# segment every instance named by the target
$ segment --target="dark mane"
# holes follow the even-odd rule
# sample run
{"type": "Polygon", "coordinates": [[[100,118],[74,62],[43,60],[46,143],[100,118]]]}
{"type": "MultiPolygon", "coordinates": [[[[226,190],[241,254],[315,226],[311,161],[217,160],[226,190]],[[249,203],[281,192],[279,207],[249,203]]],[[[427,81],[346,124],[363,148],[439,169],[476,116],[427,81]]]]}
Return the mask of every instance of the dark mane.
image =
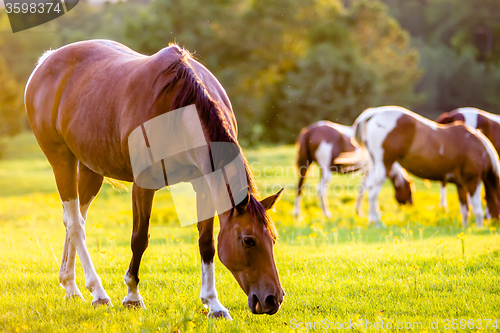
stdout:
{"type": "Polygon", "coordinates": [[[161,88],[157,94],[155,101],[172,91],[177,84],[182,85],[177,91],[169,110],[173,110],[193,104],[195,104],[200,119],[207,130],[210,142],[229,142],[234,144],[236,148],[241,154],[245,165],[247,181],[249,188],[250,202],[248,206],[249,212],[263,222],[273,239],[277,239],[277,232],[275,227],[265,209],[258,200],[260,196],[247,161],[236,138],[231,134],[231,126],[227,121],[223,114],[218,102],[212,99],[205,86],[188,63],[187,59],[192,58],[190,53],[186,50],[174,44],[169,47],[174,47],[180,58],[174,62],[158,74],[156,81],[162,82],[161,88]],[[159,78],[166,78],[166,80],[159,80],[159,78]]]}

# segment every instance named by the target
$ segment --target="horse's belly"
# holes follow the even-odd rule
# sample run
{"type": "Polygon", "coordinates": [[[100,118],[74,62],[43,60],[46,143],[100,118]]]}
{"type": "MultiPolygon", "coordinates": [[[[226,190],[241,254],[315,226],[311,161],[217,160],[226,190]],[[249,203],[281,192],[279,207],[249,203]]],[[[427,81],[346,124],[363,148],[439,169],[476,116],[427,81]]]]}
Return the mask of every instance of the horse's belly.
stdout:
{"type": "Polygon", "coordinates": [[[405,160],[401,159],[403,160],[398,161],[408,172],[418,177],[431,180],[440,181],[444,180],[449,173],[452,172],[451,168],[447,165],[440,164],[435,161],[427,159],[414,160],[405,160]]]}

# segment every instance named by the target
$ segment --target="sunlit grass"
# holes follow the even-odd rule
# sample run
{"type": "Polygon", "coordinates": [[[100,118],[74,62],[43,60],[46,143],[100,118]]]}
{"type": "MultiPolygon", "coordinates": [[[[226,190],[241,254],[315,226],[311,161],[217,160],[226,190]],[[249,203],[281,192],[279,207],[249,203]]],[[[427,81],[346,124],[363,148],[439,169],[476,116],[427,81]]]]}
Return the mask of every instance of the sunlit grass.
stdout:
{"type": "MultiPolygon", "coordinates": [[[[132,208],[130,191],[120,193],[105,184],[89,211],[86,240],[93,262],[115,307],[92,308],[91,295],[85,288],[81,265],[77,261],[77,283],[86,300],[66,300],[57,279],[64,239],[61,205],[48,164],[33,146],[33,138],[27,135],[13,141],[17,146],[0,164],[0,330],[61,332],[106,331],[285,331],[290,330],[292,318],[302,322],[326,319],[337,321],[374,320],[387,322],[416,321],[427,323],[432,319],[459,318],[469,319],[498,318],[500,313],[500,237],[494,224],[482,229],[471,227],[461,231],[457,195],[450,189],[449,199],[450,213],[437,209],[439,189],[436,183],[429,188],[418,179],[415,206],[400,208],[395,204],[392,188],[386,183],[380,196],[384,222],[389,228],[379,230],[367,225],[365,219],[353,215],[355,194],[343,193],[328,196],[333,219],[323,218],[315,195],[304,195],[302,220],[291,216],[295,196],[292,192],[296,179],[293,168],[295,150],[292,146],[260,149],[246,154],[258,177],[257,181],[260,186],[267,182],[272,188],[263,188],[263,192],[272,193],[274,184],[290,188],[272,214],[280,235],[275,255],[280,277],[287,294],[281,310],[274,316],[255,316],[250,313],[245,296],[230,273],[216,259],[216,282],[221,302],[229,309],[234,321],[208,320],[199,299],[200,271],[196,226],[179,227],[169,192],[163,189],[156,194],[151,223],[151,241],[141,264],[140,287],[148,310],[125,310],[120,304],[126,293],[123,277],[131,257],[130,245],[132,208]]],[[[360,178],[335,176],[331,183],[355,186],[360,178]]],[[[307,184],[317,184],[317,171],[311,170],[311,176],[307,184]]]]}

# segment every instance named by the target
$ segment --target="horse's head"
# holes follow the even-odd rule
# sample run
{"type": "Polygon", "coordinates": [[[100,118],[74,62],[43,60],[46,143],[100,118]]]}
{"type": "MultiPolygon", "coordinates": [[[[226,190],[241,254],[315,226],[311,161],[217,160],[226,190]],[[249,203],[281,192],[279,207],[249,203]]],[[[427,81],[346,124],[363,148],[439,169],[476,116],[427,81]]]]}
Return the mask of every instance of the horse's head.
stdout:
{"type": "Polygon", "coordinates": [[[403,205],[408,204],[413,204],[412,193],[415,191],[414,186],[414,182],[410,178],[406,171],[400,166],[398,168],[394,168],[390,173],[390,178],[393,183],[395,190],[395,197],[399,204],[403,205]]]}
{"type": "Polygon", "coordinates": [[[218,238],[218,254],[221,261],[232,273],[241,287],[248,296],[248,303],[252,313],[257,314],[265,313],[272,315],[278,311],[283,300],[284,294],[279,278],[274,259],[273,248],[276,238],[276,232],[266,210],[272,209],[282,194],[282,190],[276,194],[268,197],[259,202],[250,194],[234,209],[219,215],[221,227],[218,238]]]}

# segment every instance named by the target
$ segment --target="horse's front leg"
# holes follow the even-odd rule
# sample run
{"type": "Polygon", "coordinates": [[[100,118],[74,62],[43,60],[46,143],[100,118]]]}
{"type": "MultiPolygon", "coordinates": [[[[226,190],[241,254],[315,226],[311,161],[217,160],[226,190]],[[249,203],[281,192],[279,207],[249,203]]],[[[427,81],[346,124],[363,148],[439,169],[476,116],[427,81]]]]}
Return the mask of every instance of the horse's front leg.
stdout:
{"type": "Polygon", "coordinates": [[[367,177],[368,179],[368,173],[366,173],[363,177],[361,184],[360,192],[359,192],[357,197],[356,200],[356,212],[358,216],[363,217],[364,215],[361,207],[362,201],[365,192],[367,177]]]}
{"type": "Polygon", "coordinates": [[[139,292],[138,287],[139,279],[138,275],[140,263],[142,256],[148,245],[149,241],[149,224],[154,194],[155,190],[144,189],[138,186],[134,183],[132,192],[133,210],[133,229],[131,241],[131,246],[133,255],[124,279],[125,283],[128,287],[128,291],[127,295],[122,302],[123,305],[129,307],[140,307],[145,308],[142,297],[139,292]]]}
{"type": "MultiPolygon", "coordinates": [[[[199,237],[199,247],[201,258],[201,287],[200,298],[205,307],[208,307],[209,311],[208,317],[225,318],[231,320],[228,309],[221,304],[218,298],[218,294],[215,287],[215,279],[214,264],[215,246],[213,236],[213,230],[214,216],[198,223],[199,237]]],[[[214,215],[215,211],[211,202],[211,199],[201,191],[197,191],[197,210],[198,216],[205,216],[214,215]],[[212,214],[207,214],[208,209],[212,211],[212,214]]]]}
{"type": "Polygon", "coordinates": [[[386,227],[382,221],[379,213],[378,196],[384,182],[387,176],[386,167],[381,163],[375,164],[373,168],[369,170],[367,178],[365,182],[366,188],[367,193],[368,191],[369,209],[369,223],[375,222],[377,228],[386,227]]]}
{"type": "Polygon", "coordinates": [[[445,212],[448,212],[447,197],[447,193],[446,184],[445,182],[441,182],[440,202],[439,205],[440,208],[444,209],[445,212]]]}

